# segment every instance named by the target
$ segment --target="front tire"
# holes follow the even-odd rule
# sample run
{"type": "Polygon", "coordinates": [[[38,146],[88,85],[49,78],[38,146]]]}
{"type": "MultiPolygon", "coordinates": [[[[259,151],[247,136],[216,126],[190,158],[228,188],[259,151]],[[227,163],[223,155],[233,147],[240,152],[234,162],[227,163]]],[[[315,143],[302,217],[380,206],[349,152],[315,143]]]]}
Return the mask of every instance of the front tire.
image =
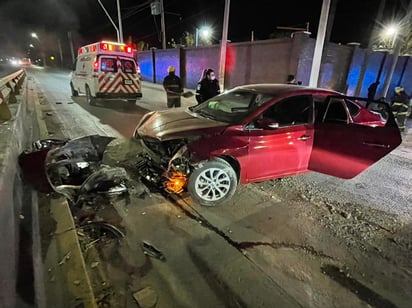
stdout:
{"type": "Polygon", "coordinates": [[[89,105],[95,106],[96,104],[95,99],[91,94],[91,93],[90,89],[88,85],[86,85],[86,90],[85,88],[86,94],[86,100],[89,105]]]}
{"type": "Polygon", "coordinates": [[[216,206],[221,204],[230,199],[236,191],[238,180],[235,172],[230,164],[221,158],[216,158],[205,163],[201,168],[195,169],[189,178],[188,187],[188,191],[192,198],[198,203],[205,206],[216,206]]]}

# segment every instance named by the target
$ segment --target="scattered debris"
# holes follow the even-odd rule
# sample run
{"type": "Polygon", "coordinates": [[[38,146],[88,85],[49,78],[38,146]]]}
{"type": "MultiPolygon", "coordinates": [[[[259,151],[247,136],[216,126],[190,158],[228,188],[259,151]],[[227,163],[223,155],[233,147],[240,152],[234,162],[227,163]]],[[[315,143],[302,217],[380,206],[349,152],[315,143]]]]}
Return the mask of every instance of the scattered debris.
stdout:
{"type": "Polygon", "coordinates": [[[62,102],[56,102],[56,104],[62,104],[62,102]]]}
{"type": "Polygon", "coordinates": [[[46,115],[51,116],[54,114],[51,112],[46,112],[46,115]]]}
{"type": "Polygon", "coordinates": [[[156,247],[153,245],[145,241],[143,241],[142,246],[143,253],[149,256],[154,257],[162,261],[165,261],[166,259],[162,252],[156,247]]]}
{"type": "Polygon", "coordinates": [[[114,238],[119,239],[124,237],[125,236],[123,232],[119,229],[113,225],[106,222],[100,221],[91,221],[93,222],[88,222],[79,226],[79,227],[82,231],[83,232],[88,234],[91,238],[99,240],[100,239],[104,236],[111,238],[114,238]]]}
{"type": "Polygon", "coordinates": [[[57,263],[60,265],[61,265],[67,262],[71,257],[71,253],[70,251],[57,263]]]}
{"type": "Polygon", "coordinates": [[[145,288],[140,290],[134,293],[133,296],[137,303],[138,303],[139,307],[146,308],[155,307],[157,303],[158,299],[158,297],[156,293],[153,289],[152,287],[147,287],[145,288]]]}

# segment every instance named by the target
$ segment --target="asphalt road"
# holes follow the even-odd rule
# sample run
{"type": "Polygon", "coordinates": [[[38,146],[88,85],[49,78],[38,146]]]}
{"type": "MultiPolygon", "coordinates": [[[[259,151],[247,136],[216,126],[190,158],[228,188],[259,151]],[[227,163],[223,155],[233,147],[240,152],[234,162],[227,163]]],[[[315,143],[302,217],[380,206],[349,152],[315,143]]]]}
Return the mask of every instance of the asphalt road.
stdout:
{"type": "MultiPolygon", "coordinates": [[[[315,307],[328,306],[363,307],[368,306],[406,307],[412,299],[408,286],[412,280],[411,248],[412,244],[410,227],[412,216],[411,204],[412,166],[409,135],[405,135],[405,141],[401,147],[359,176],[351,180],[342,180],[315,173],[241,187],[229,205],[212,209],[198,206],[187,196],[168,198],[153,191],[140,198],[138,186],[132,188],[129,200],[115,201],[97,211],[97,216],[123,228],[126,234],[125,240],[114,257],[106,259],[106,268],[117,286],[124,285],[129,293],[151,285],[157,292],[159,307],[258,307],[291,306],[315,307]],[[143,255],[141,248],[143,240],[152,243],[166,255],[166,262],[143,255]]],[[[108,149],[109,161],[133,169],[133,158],[139,146],[129,141],[135,125],[144,112],[166,108],[166,96],[159,85],[143,84],[143,98],[132,107],[120,102],[105,102],[96,106],[88,106],[83,97],[72,99],[70,95],[68,71],[50,71],[34,68],[27,72],[37,81],[42,111],[50,136],[73,138],[93,134],[109,135],[117,138],[108,149]]],[[[195,103],[192,98],[183,100],[184,107],[195,103]]],[[[132,307],[131,296],[124,303],[124,307],[132,307]]]]}

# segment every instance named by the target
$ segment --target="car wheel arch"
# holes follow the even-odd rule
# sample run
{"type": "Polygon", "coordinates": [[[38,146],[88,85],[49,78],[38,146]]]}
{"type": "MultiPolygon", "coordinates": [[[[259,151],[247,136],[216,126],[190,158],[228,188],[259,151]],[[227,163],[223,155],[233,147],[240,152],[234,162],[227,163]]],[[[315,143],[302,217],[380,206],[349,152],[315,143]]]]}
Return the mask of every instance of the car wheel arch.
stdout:
{"type": "Polygon", "coordinates": [[[238,182],[238,184],[240,183],[241,173],[241,169],[240,164],[238,160],[231,156],[221,156],[218,158],[222,159],[228,163],[232,167],[236,174],[238,182]]]}
{"type": "Polygon", "coordinates": [[[70,82],[70,84],[72,96],[76,97],[79,96],[79,89],[76,89],[74,86],[73,82],[70,82]]]}

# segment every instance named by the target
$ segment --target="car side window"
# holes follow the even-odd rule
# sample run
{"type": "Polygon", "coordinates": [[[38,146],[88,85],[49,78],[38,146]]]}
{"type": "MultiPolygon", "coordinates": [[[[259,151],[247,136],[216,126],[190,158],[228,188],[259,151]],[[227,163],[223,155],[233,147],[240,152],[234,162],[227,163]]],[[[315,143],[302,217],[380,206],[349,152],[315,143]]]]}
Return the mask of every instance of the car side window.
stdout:
{"type": "Polygon", "coordinates": [[[346,105],[352,118],[355,118],[360,112],[360,107],[355,104],[352,102],[348,100],[345,100],[346,105]]]}
{"type": "Polygon", "coordinates": [[[348,117],[346,109],[343,101],[339,99],[332,99],[329,103],[327,107],[323,122],[334,123],[348,123],[348,117]]]}
{"type": "Polygon", "coordinates": [[[312,98],[313,97],[305,95],[306,96],[299,96],[286,99],[275,104],[263,112],[263,118],[268,118],[273,121],[279,123],[280,127],[286,126],[306,124],[312,122],[313,109],[312,98]]]}

